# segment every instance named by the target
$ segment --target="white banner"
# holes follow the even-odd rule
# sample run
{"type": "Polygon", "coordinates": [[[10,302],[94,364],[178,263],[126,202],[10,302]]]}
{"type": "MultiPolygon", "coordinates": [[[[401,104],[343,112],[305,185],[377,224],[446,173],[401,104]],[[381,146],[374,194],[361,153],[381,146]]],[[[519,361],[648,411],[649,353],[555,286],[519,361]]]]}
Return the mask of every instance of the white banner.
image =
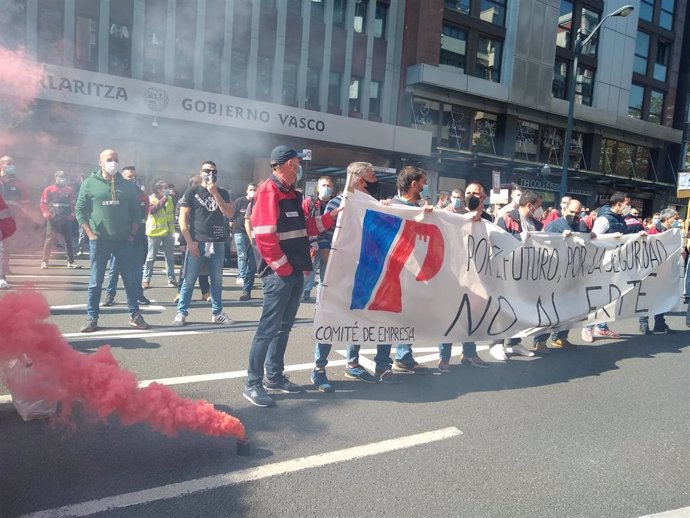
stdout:
{"type": "Polygon", "coordinates": [[[340,214],[324,281],[316,311],[314,327],[316,340],[332,344],[421,343],[429,344],[494,339],[529,334],[539,329],[566,329],[584,321],[592,323],[667,312],[679,303],[682,294],[681,271],[681,235],[677,229],[653,236],[601,236],[590,241],[588,234],[574,234],[568,237],[551,233],[532,233],[522,242],[489,222],[473,222],[466,216],[437,211],[421,216],[420,209],[397,206],[385,207],[357,191],[348,197],[346,209],[340,214]]]}

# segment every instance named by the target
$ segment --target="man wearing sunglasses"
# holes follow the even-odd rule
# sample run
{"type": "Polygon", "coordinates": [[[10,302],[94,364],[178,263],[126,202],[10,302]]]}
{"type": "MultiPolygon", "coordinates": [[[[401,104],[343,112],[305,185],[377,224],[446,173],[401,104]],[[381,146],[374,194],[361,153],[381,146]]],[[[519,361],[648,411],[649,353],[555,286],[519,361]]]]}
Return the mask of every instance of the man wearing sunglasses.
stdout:
{"type": "Polygon", "coordinates": [[[218,172],[216,164],[211,161],[204,161],[201,166],[200,174],[201,182],[198,186],[188,188],[182,197],[179,219],[180,230],[187,244],[187,250],[185,255],[184,274],[175,318],[173,322],[174,326],[185,326],[195,283],[198,277],[203,261],[207,261],[210,283],[210,291],[212,306],[211,323],[230,325],[235,322],[223,311],[222,294],[223,267],[225,255],[226,227],[225,218],[232,219],[234,210],[227,191],[216,186],[218,172]]]}

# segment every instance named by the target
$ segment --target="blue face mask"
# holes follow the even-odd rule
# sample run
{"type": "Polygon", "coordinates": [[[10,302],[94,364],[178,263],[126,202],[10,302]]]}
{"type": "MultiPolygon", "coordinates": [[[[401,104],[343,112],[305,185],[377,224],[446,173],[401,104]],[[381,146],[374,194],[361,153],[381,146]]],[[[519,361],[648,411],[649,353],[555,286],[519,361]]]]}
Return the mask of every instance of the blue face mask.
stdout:
{"type": "Polygon", "coordinates": [[[673,228],[681,228],[682,225],[680,220],[674,220],[671,226],[673,228]]]}
{"type": "Polygon", "coordinates": [[[429,189],[427,185],[424,185],[422,190],[420,193],[421,199],[424,200],[429,197],[429,189]]]}
{"type": "Polygon", "coordinates": [[[462,200],[459,198],[452,198],[451,201],[452,205],[454,209],[458,209],[461,208],[462,204],[462,200]]]}

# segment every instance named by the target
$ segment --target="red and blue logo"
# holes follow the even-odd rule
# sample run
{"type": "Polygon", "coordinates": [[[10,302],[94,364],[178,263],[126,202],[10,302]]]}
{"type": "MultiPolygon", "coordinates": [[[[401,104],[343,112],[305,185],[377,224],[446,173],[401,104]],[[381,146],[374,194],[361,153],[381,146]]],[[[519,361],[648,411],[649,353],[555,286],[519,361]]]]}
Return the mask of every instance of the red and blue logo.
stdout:
{"type": "Polygon", "coordinates": [[[359,261],[356,269],[350,309],[365,309],[398,313],[402,312],[402,298],[401,275],[406,262],[414,250],[417,239],[427,241],[427,252],[421,268],[414,279],[419,282],[428,281],[438,274],[443,262],[445,245],[442,233],[436,225],[409,220],[405,220],[400,217],[367,209],[363,222],[363,229],[359,261]]]}

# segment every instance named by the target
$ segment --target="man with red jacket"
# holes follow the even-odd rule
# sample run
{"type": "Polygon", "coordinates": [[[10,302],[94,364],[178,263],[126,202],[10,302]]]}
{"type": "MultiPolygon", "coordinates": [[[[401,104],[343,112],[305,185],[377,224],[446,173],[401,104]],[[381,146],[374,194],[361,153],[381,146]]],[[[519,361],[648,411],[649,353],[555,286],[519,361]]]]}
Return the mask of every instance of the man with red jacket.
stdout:
{"type": "Polygon", "coordinates": [[[302,171],[297,151],[286,146],[278,146],[271,151],[270,162],[273,174],[259,186],[253,200],[250,220],[255,238],[258,263],[257,272],[262,279],[263,299],[262,313],[250,348],[249,357],[248,375],[242,395],[255,406],[268,407],[273,405],[273,399],[268,395],[266,388],[291,394],[303,392],[302,387],[289,381],[284,372],[284,356],[288,340],[301,299],[305,272],[312,270],[308,236],[315,235],[334,226],[336,216],[342,209],[338,208],[321,216],[305,217],[302,206],[302,194],[295,190],[295,185],[301,178],[302,171]]]}
{"type": "MultiPolygon", "coordinates": [[[[16,224],[9,209],[2,196],[0,194],[0,255],[2,255],[3,248],[4,246],[3,241],[13,235],[16,230],[16,224]]],[[[10,287],[5,278],[6,272],[3,268],[2,262],[0,262],[0,289],[7,289],[10,287]]]]}
{"type": "Polygon", "coordinates": [[[71,236],[73,223],[75,219],[75,197],[74,192],[68,184],[66,175],[64,171],[55,171],[55,184],[47,187],[43,190],[40,201],[41,212],[46,222],[46,232],[41,265],[42,270],[48,268],[51,251],[53,242],[58,235],[64,239],[67,256],[67,267],[75,268],[73,245],[71,236]]]}

